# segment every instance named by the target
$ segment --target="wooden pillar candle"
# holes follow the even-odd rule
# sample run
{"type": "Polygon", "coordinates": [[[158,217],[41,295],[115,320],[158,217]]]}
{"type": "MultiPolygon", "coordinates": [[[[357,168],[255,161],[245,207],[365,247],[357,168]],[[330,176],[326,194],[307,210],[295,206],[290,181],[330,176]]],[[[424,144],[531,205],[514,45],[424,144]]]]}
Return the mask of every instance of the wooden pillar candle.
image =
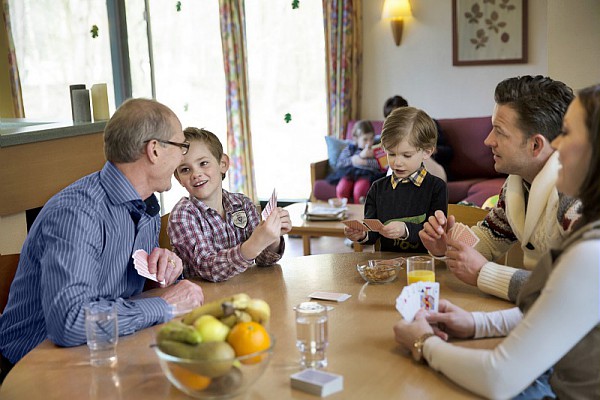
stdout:
{"type": "Polygon", "coordinates": [[[94,121],[102,121],[110,119],[109,110],[107,92],[107,86],[105,82],[100,84],[94,84],[91,88],[91,92],[93,112],[94,121]]]}

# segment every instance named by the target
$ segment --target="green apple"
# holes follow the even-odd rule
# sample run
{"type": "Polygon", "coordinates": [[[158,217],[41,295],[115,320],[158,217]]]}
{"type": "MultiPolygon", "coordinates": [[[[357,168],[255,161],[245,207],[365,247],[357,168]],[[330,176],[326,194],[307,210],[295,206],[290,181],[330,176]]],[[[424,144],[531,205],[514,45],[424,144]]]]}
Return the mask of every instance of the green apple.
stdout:
{"type": "Polygon", "coordinates": [[[215,317],[211,315],[203,315],[194,322],[194,327],[200,334],[202,338],[203,342],[216,342],[225,341],[230,330],[228,326],[215,317]]]}

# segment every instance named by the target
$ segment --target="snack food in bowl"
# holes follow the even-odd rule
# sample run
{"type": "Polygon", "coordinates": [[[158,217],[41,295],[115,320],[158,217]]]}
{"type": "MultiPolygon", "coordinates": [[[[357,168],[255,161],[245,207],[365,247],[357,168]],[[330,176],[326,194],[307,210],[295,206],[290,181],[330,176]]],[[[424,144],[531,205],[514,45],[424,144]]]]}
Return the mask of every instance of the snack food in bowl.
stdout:
{"type": "MultiPolygon", "coordinates": [[[[238,395],[248,390],[263,374],[270,360],[275,342],[271,336],[271,345],[267,349],[243,356],[235,357],[230,357],[231,353],[224,348],[210,350],[220,354],[211,360],[201,359],[182,358],[163,352],[159,346],[153,347],[159,359],[162,371],[173,385],[185,393],[193,397],[203,399],[222,399],[238,395]]],[[[225,342],[212,342],[216,344],[225,342]]],[[[164,343],[160,346],[164,349],[164,343]]]]}
{"type": "Polygon", "coordinates": [[[374,284],[379,284],[391,282],[397,279],[405,260],[403,257],[386,260],[370,260],[365,264],[358,264],[357,269],[361,276],[366,282],[374,284]]]}
{"type": "Polygon", "coordinates": [[[328,199],[328,202],[331,207],[335,207],[337,208],[344,207],[347,205],[348,199],[344,197],[345,198],[339,198],[335,197],[337,198],[332,198],[328,199]]]}

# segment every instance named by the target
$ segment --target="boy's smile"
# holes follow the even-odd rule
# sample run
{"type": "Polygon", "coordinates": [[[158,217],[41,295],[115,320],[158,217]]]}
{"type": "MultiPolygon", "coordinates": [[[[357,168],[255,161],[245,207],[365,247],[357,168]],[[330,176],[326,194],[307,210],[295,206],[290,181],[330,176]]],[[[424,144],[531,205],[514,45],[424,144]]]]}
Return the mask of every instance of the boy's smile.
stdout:
{"type": "Polygon", "coordinates": [[[190,142],[190,148],[183,161],[177,168],[177,179],[190,195],[202,201],[210,207],[217,209],[220,208],[222,192],[222,175],[228,170],[228,159],[225,155],[220,161],[216,159],[205,143],[196,140],[190,142]]]}

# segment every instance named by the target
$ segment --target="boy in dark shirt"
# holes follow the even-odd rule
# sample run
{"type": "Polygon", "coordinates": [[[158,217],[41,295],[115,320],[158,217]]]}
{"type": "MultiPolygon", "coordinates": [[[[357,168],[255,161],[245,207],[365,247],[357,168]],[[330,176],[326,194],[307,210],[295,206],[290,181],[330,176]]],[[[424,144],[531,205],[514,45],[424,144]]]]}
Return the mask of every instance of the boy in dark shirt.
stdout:
{"type": "Polygon", "coordinates": [[[378,219],[386,226],[379,232],[365,232],[346,227],[344,233],[350,240],[364,244],[373,244],[380,238],[381,251],[412,252],[426,252],[418,235],[428,217],[434,214],[437,209],[447,211],[447,192],[446,183],[441,179],[427,172],[422,161],[431,157],[436,145],[437,131],[435,123],[424,111],[411,107],[403,107],[394,110],[385,120],[380,141],[387,155],[392,174],[374,182],[369,191],[366,200],[364,214],[364,219],[378,219]]]}

